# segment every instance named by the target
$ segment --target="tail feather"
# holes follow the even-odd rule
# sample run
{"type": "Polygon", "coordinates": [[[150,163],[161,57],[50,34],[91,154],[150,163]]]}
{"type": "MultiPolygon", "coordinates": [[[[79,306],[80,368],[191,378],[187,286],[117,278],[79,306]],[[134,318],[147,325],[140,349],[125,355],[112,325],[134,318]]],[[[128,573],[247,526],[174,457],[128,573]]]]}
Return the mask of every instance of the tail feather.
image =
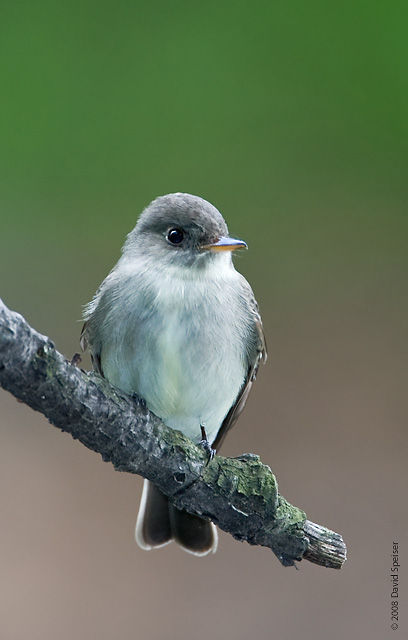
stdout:
{"type": "Polygon", "coordinates": [[[145,479],[142,494],[136,525],[135,534],[136,541],[141,548],[148,550],[166,545],[173,539],[170,521],[167,497],[153,485],[145,479]]]}
{"type": "Polygon", "coordinates": [[[215,527],[211,522],[200,517],[178,509],[172,505],[164,494],[147,480],[145,480],[136,526],[135,534],[136,540],[140,547],[148,550],[166,545],[173,539],[185,550],[197,556],[202,556],[216,551],[218,543],[218,535],[215,527]]]}
{"type": "Polygon", "coordinates": [[[218,536],[215,526],[209,521],[183,510],[178,509],[169,502],[169,508],[171,527],[175,541],[185,550],[195,555],[202,556],[206,555],[211,552],[215,553],[218,545],[218,536]]]}

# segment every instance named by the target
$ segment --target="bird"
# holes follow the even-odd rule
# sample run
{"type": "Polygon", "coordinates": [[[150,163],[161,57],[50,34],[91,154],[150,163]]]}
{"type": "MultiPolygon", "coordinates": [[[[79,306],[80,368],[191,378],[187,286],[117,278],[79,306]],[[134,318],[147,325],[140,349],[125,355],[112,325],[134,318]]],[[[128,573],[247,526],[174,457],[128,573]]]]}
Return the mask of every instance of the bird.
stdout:
{"type": "MultiPolygon", "coordinates": [[[[259,309],[250,285],[233,265],[232,252],[248,247],[244,241],[230,237],[225,220],[217,208],[199,196],[178,192],[157,197],[145,208],[123,245],[121,257],[85,308],[81,347],[90,351],[94,370],[123,392],[136,395],[144,400],[148,408],[168,426],[181,431],[197,445],[204,440],[212,451],[218,450],[226,434],[233,426],[245,405],[260,363],[266,361],[267,348],[259,309]]],[[[145,478],[135,531],[136,541],[142,549],[159,548],[174,540],[185,550],[197,556],[204,556],[217,550],[218,538],[215,525],[207,519],[176,508],[157,487],[145,478]]]]}

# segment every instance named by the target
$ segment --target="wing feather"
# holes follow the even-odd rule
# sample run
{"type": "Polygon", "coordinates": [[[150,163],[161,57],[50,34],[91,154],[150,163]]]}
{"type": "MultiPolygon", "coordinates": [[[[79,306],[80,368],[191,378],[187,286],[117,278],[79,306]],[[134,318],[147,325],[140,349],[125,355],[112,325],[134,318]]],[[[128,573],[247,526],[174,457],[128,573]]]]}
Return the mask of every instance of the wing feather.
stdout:
{"type": "Polygon", "coordinates": [[[227,433],[233,426],[244,408],[261,361],[266,362],[267,356],[267,347],[262,322],[257,303],[247,282],[244,281],[247,289],[246,294],[250,294],[250,308],[254,316],[254,325],[256,340],[252,356],[250,360],[246,377],[234,403],[227,414],[212,445],[215,450],[219,449],[227,433]]]}

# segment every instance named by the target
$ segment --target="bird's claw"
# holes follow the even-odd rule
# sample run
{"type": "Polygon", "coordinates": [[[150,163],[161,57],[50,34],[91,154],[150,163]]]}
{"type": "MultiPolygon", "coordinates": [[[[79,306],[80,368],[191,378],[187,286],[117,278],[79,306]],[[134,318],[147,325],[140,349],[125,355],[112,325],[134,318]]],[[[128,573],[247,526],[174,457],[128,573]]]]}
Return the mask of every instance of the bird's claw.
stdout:
{"type": "Polygon", "coordinates": [[[207,438],[206,432],[204,426],[200,425],[202,438],[200,442],[199,441],[199,446],[203,448],[204,450],[208,452],[209,456],[209,458],[208,462],[210,462],[214,457],[216,453],[216,450],[212,448],[210,443],[207,438]]]}

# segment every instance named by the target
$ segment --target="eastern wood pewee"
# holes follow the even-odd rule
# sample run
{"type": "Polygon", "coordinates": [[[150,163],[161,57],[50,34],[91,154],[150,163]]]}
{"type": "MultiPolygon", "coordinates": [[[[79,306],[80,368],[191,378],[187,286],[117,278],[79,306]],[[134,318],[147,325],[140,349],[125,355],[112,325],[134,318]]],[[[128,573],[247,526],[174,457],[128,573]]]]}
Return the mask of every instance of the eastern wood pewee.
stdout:
{"type": "MultiPolygon", "coordinates": [[[[127,393],[136,394],[145,400],[148,408],[170,427],[180,430],[196,443],[202,441],[202,427],[209,442],[216,449],[243,409],[261,360],[266,360],[266,348],[261,320],[253,293],[245,278],[234,269],[231,256],[234,250],[247,247],[243,241],[230,238],[225,221],[218,210],[200,197],[182,193],[176,193],[157,198],[145,209],[125,242],[121,257],[86,308],[81,344],[91,352],[94,368],[115,386],[127,393]]],[[[175,508],[157,488],[145,480],[136,527],[136,540],[144,550],[162,546],[174,539],[186,550],[197,555],[205,555],[217,548],[217,529],[210,521],[175,508]]]]}

